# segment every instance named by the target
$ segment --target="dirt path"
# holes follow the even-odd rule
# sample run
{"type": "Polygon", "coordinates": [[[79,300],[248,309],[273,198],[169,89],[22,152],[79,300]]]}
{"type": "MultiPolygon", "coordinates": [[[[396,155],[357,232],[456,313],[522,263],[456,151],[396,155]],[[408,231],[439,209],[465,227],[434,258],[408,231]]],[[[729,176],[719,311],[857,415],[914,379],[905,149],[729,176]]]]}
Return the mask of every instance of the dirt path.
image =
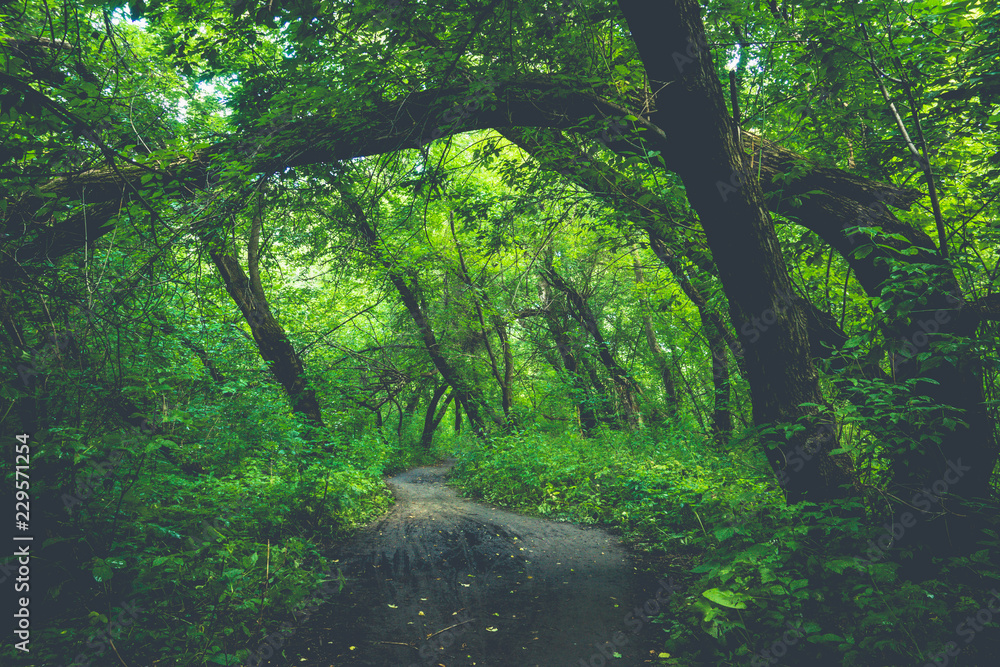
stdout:
{"type": "Polygon", "coordinates": [[[640,573],[617,539],[600,530],[523,516],[465,499],[443,483],[447,465],[410,470],[388,481],[398,503],[386,518],[359,534],[347,547],[340,563],[349,585],[326,604],[287,642],[284,658],[266,664],[332,667],[419,667],[443,665],[447,667],[577,667],[581,665],[631,667],[644,664],[661,640],[662,630],[633,608],[670,595],[661,584],[640,573]]]}

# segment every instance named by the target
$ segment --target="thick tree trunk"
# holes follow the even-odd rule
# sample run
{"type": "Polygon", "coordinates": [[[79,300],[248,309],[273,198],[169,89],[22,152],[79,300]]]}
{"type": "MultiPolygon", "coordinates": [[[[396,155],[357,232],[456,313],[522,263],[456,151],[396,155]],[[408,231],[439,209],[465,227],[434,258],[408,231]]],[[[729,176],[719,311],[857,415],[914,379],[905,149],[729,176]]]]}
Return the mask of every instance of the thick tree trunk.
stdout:
{"type": "MultiPolygon", "coordinates": [[[[468,86],[453,89],[407,92],[397,100],[383,100],[367,111],[360,130],[357,116],[323,109],[304,120],[291,122],[269,135],[232,137],[158,173],[164,181],[148,185],[186,196],[209,183],[209,165],[217,155],[254,153],[247,166],[259,173],[270,173],[285,167],[334,161],[398,149],[449,110],[455,99],[470,99],[468,86]]],[[[3,253],[7,262],[58,257],[113,229],[113,225],[103,225],[122,210],[124,201],[143,190],[141,179],[152,173],[148,167],[124,166],[114,170],[92,170],[76,177],[55,179],[43,186],[44,194],[56,194],[60,199],[93,202],[66,215],[56,215],[52,227],[35,223],[49,218],[48,197],[30,197],[13,204],[6,219],[3,253]]],[[[876,183],[836,170],[814,167],[806,177],[790,184],[778,184],[772,176],[787,171],[797,156],[743,132],[743,145],[758,161],[721,177],[732,184],[744,179],[739,174],[760,173],[764,190],[785,194],[772,199],[774,209],[808,226],[825,225],[843,242],[843,227],[857,224],[880,226],[884,222],[866,214],[869,201],[884,209],[883,202],[901,192],[895,203],[908,206],[919,193],[876,183]],[[809,192],[798,209],[791,208],[793,197],[809,192]]],[[[575,127],[595,112],[606,117],[625,115],[625,110],[589,94],[564,90],[547,80],[497,83],[494,98],[462,123],[461,131],[493,127],[575,127]]],[[[961,454],[974,458],[974,472],[963,486],[971,496],[988,491],[988,477],[997,460],[996,446],[981,399],[979,362],[970,351],[940,375],[939,395],[973,416],[971,429],[960,427],[947,438],[942,456],[961,454]]],[[[669,30],[660,35],[652,28],[640,41],[650,44],[663,37],[668,43],[664,49],[646,48],[647,54],[660,60],[646,63],[647,69],[676,67],[688,70],[708,53],[697,40],[684,43],[685,37],[701,36],[683,13],[696,14],[693,3],[666,5],[667,12],[684,21],[667,20],[669,30]]],[[[638,114],[636,123],[647,129],[645,140],[664,157],[668,167],[680,173],[692,154],[690,142],[677,141],[638,114]]],[[[949,331],[965,331],[976,313],[955,293],[940,287],[936,296],[949,331]]],[[[898,239],[882,238],[892,248],[920,247],[910,236],[920,233],[902,224],[898,230],[883,226],[883,230],[900,234],[898,239]]],[[[639,36],[642,28],[635,22],[649,18],[637,2],[622,4],[639,36]]],[[[899,330],[911,344],[921,334],[920,321],[909,321],[899,330]]],[[[847,252],[847,260],[877,267],[877,251],[867,258],[847,252]]],[[[931,457],[918,466],[927,474],[942,460],[931,457]]],[[[693,128],[661,122],[660,126],[684,133],[693,128]]],[[[612,150],[629,151],[627,141],[611,143],[612,150]]],[[[869,292],[871,280],[855,267],[856,273],[869,292]]],[[[672,98],[678,86],[670,85],[660,97],[672,98]]],[[[683,121],[683,112],[669,114],[683,121]]]]}
{"type": "Polygon", "coordinates": [[[430,450],[433,440],[433,435],[442,420],[446,410],[453,397],[449,395],[439,413],[438,410],[438,405],[441,399],[449,388],[447,384],[441,383],[435,390],[425,412],[424,424],[420,441],[420,446],[426,450],[430,450]]]}
{"type": "MultiPolygon", "coordinates": [[[[969,340],[974,334],[984,310],[966,301],[952,269],[938,252],[932,239],[921,230],[898,220],[887,205],[908,207],[915,197],[912,191],[873,188],[873,183],[838,170],[814,168],[801,179],[785,186],[785,196],[775,198],[775,210],[815,232],[845,259],[867,295],[889,300],[882,331],[887,341],[903,349],[891,355],[890,374],[897,383],[919,377],[930,381],[919,381],[912,392],[953,408],[941,416],[962,421],[952,430],[940,430],[941,442],[895,453],[892,458],[896,495],[903,499],[898,512],[912,511],[912,496],[939,479],[959,461],[970,468],[951,492],[969,498],[991,496],[990,477],[998,462],[998,450],[994,427],[985,402],[982,360],[980,354],[966,346],[955,349],[948,336],[969,340]],[[896,308],[907,295],[883,294],[883,290],[899,282],[893,275],[893,263],[922,266],[921,272],[908,274],[927,278],[912,291],[920,293],[921,305],[913,310],[896,308]],[[819,187],[844,196],[800,196],[819,187]],[[914,357],[927,353],[926,365],[914,357]],[[793,206],[792,195],[798,195],[799,206],[793,206]],[[867,232],[853,231],[862,226],[867,232]]],[[[938,553],[969,553],[975,550],[977,511],[961,503],[955,510],[932,522],[928,512],[921,512],[922,521],[906,532],[938,553]]],[[[762,160],[761,187],[773,191],[780,189],[775,177],[792,164],[792,153],[772,143],[754,137],[762,160]]],[[[919,442],[926,433],[925,426],[900,424],[901,434],[919,442]]],[[[909,400],[909,392],[899,396],[901,404],[909,400]]]]}
{"type": "Polygon", "coordinates": [[[799,407],[804,403],[823,404],[823,398],[809,352],[804,313],[791,295],[791,285],[771,220],[763,204],[763,196],[756,182],[746,178],[739,189],[729,185],[734,174],[746,174],[741,147],[735,143],[731,123],[706,42],[698,4],[690,0],[667,0],[658,6],[658,21],[650,21],[649,5],[635,0],[618,0],[654,90],[660,90],[652,120],[659,128],[668,128],[667,138],[678,155],[695,156],[673,166],[685,185],[688,198],[700,218],[730,304],[730,317],[735,329],[742,330],[746,322],[765,323],[744,347],[755,423],[773,425],[801,422],[807,427],[786,439],[768,438],[766,454],[776,473],[783,473],[787,502],[828,500],[846,495],[842,485],[851,485],[855,480],[849,456],[829,454],[837,445],[834,428],[810,407],[799,407]],[[797,451],[800,469],[785,471],[797,451]]]}

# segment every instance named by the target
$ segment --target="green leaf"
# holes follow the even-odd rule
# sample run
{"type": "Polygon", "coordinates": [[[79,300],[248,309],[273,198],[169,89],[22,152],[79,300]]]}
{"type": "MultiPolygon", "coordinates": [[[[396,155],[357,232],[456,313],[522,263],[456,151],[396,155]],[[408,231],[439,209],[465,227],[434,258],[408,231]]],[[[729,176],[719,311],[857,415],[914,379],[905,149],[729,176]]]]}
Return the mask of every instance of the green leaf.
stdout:
{"type": "Polygon", "coordinates": [[[711,601],[725,607],[736,609],[746,609],[746,604],[740,600],[740,596],[735,593],[721,590],[716,588],[712,588],[703,592],[702,595],[711,601]]]}
{"type": "Polygon", "coordinates": [[[736,530],[731,527],[724,527],[715,530],[714,534],[717,539],[721,541],[724,541],[729,538],[736,534],[736,530]]]}

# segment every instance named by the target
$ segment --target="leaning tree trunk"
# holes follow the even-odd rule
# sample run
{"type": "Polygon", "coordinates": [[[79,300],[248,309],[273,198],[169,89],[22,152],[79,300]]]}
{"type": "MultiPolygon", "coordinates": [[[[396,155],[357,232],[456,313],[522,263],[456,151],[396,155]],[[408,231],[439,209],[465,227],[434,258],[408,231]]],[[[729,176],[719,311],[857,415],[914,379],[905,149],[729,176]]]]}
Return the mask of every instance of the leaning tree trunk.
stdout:
{"type": "Polygon", "coordinates": [[[261,355],[268,364],[272,373],[287,395],[293,411],[302,415],[308,424],[320,430],[324,429],[321,411],[315,392],[310,386],[305,376],[304,364],[288,338],[286,333],[271,312],[259,278],[256,240],[260,232],[261,214],[259,209],[253,220],[248,255],[251,277],[246,274],[237,258],[228,251],[221,235],[211,235],[203,231],[202,239],[222,279],[228,293],[239,309],[250,328],[252,336],[261,355]]]}
{"type": "MultiPolygon", "coordinates": [[[[639,306],[642,313],[642,321],[648,348],[660,375],[664,390],[665,403],[669,414],[676,414],[678,407],[677,392],[669,360],[664,353],[657,340],[653,327],[648,298],[643,293],[639,298],[639,306]]],[[[638,290],[643,290],[644,276],[642,266],[635,248],[632,248],[633,269],[636,286],[638,290]]]]}
{"type": "Polygon", "coordinates": [[[757,182],[744,178],[739,188],[729,187],[735,175],[746,173],[742,148],[737,144],[722,92],[706,42],[698,4],[690,0],[666,0],[657,7],[657,20],[651,20],[649,5],[638,0],[618,0],[654,90],[660,90],[651,119],[664,133],[678,154],[698,157],[678,162],[674,167],[684,184],[689,201],[700,218],[730,305],[730,317],[735,329],[742,330],[746,322],[768,322],[744,348],[755,423],[764,426],[803,421],[807,427],[783,439],[768,437],[766,455],[776,473],[782,472],[787,502],[820,501],[845,496],[844,486],[855,482],[850,457],[830,454],[838,446],[832,424],[802,403],[823,404],[823,398],[810,355],[804,315],[798,303],[788,297],[792,290],[778,240],[757,182]],[[815,453],[795,458],[799,469],[788,468],[791,457],[804,451],[815,453]]]}
{"type": "Polygon", "coordinates": [[[641,394],[641,390],[635,381],[614,357],[601,331],[596,318],[583,296],[563,279],[552,267],[550,257],[543,268],[543,276],[546,281],[565,295],[570,304],[573,315],[594,341],[598,356],[611,377],[615,387],[626,423],[631,427],[639,426],[641,418],[636,397],[641,394]]]}
{"type": "MultiPolygon", "coordinates": [[[[403,303],[417,327],[429,357],[445,383],[452,387],[456,402],[456,415],[459,403],[463,407],[475,435],[482,436],[487,432],[483,413],[499,426],[504,426],[504,421],[498,418],[458,370],[445,356],[439,341],[410,283],[390,259],[382,256],[378,248],[378,236],[359,202],[346,186],[338,186],[338,191],[354,218],[358,229],[365,243],[385,269],[389,279],[398,292],[403,303]]],[[[460,420],[456,416],[456,428],[460,420]]]]}

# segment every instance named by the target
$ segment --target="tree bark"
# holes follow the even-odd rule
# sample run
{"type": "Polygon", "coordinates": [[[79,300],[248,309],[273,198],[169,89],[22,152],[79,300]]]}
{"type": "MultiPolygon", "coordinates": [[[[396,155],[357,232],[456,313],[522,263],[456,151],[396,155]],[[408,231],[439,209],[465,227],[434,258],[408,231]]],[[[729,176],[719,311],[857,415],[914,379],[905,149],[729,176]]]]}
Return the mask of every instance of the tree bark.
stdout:
{"type": "MultiPolygon", "coordinates": [[[[583,125],[592,128],[595,114],[605,119],[622,117],[632,112],[594,95],[541,77],[495,83],[488,82],[488,94],[475,84],[411,92],[397,99],[380,101],[361,119],[343,109],[320,109],[307,119],[289,121],[277,129],[263,129],[229,137],[172,163],[168,168],[133,165],[91,170],[75,176],[54,178],[40,188],[46,196],[27,196],[12,204],[5,217],[0,252],[8,263],[52,259],[77,249],[114,229],[109,222],[146,188],[162,188],[165,194],[186,198],[212,184],[212,163],[219,158],[244,160],[250,173],[267,174],[298,166],[336,162],[419,146],[426,127],[451,112],[455,99],[489,99],[448,133],[491,128],[561,128],[576,131],[583,125]],[[53,215],[53,201],[88,202],[65,214],[53,215]],[[154,175],[147,184],[140,179],[154,175]],[[54,221],[42,226],[41,220],[54,221]]],[[[784,206],[791,211],[790,198],[813,190],[821,192],[803,200],[805,208],[795,209],[805,222],[811,211],[839,203],[864,208],[856,202],[886,201],[893,205],[907,207],[920,196],[918,192],[861,178],[840,170],[814,167],[807,178],[790,184],[776,184],[772,176],[806,161],[801,156],[743,132],[744,148],[760,157],[762,186],[769,192],[785,191],[784,206]]],[[[689,158],[654,124],[635,113],[650,148],[660,152],[667,168],[675,170],[689,158]]],[[[609,149],[625,153],[634,149],[626,139],[611,139],[609,149]]],[[[637,209],[661,221],[666,220],[649,207],[637,204],[637,209]]],[[[613,180],[604,185],[613,191],[613,180]]]]}
{"type": "Polygon", "coordinates": [[[315,392],[306,381],[304,366],[301,359],[289,340],[284,330],[271,313],[264,294],[254,292],[247,276],[238,260],[214,242],[207,242],[209,254],[221,277],[228,293],[241,312],[251,331],[252,336],[262,356],[287,395],[293,411],[302,415],[311,426],[318,429],[325,429],[321,411],[315,392]]]}
{"type": "MultiPolygon", "coordinates": [[[[252,239],[248,254],[250,277],[245,273],[239,261],[228,251],[222,234],[213,234],[201,229],[200,234],[203,242],[224,283],[227,292],[239,309],[250,329],[259,351],[288,397],[293,412],[301,414],[309,425],[322,431],[325,427],[320,407],[316,394],[307,381],[303,362],[291,343],[286,333],[271,312],[260,282],[256,244],[252,239]]],[[[251,224],[251,239],[259,235],[262,222],[262,202],[259,202],[251,224]]]]}
{"type": "Polygon", "coordinates": [[[424,424],[419,445],[425,450],[430,451],[433,441],[433,435],[438,427],[446,412],[448,406],[453,399],[453,395],[449,394],[446,399],[440,411],[438,411],[438,404],[449,388],[447,384],[441,383],[435,390],[425,412],[424,424]]]}
{"type": "Polygon", "coordinates": [[[648,5],[637,0],[618,0],[654,89],[660,90],[651,119],[660,128],[669,128],[668,138],[676,154],[699,157],[676,163],[674,168],[686,187],[688,199],[700,218],[730,304],[730,319],[738,331],[748,322],[766,322],[765,328],[743,348],[756,425],[774,425],[803,422],[806,427],[783,441],[772,436],[766,439],[766,455],[776,473],[784,473],[786,499],[790,504],[803,500],[821,501],[846,496],[843,485],[854,485],[854,476],[849,456],[829,454],[838,447],[833,426],[812,407],[799,407],[804,403],[822,405],[824,401],[810,356],[803,309],[790,295],[792,288],[771,220],[763,204],[763,195],[755,180],[745,178],[740,189],[730,186],[733,175],[746,173],[742,148],[735,143],[732,124],[707,46],[698,4],[690,0],[667,0],[660,5],[662,21],[650,21],[648,5]],[[785,472],[792,456],[784,452],[806,452],[797,471],[785,472]]]}

